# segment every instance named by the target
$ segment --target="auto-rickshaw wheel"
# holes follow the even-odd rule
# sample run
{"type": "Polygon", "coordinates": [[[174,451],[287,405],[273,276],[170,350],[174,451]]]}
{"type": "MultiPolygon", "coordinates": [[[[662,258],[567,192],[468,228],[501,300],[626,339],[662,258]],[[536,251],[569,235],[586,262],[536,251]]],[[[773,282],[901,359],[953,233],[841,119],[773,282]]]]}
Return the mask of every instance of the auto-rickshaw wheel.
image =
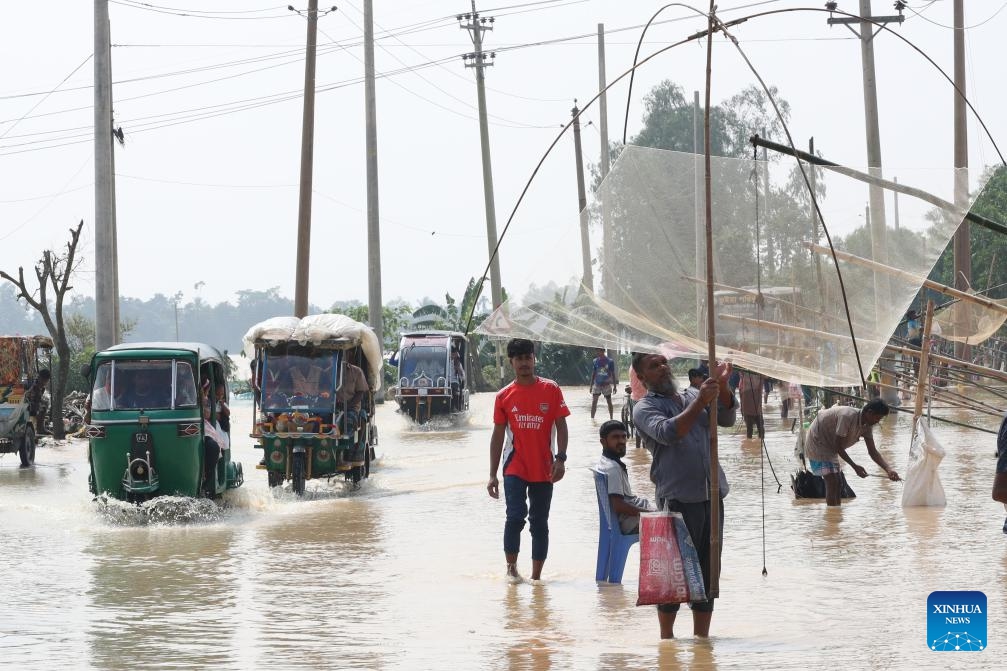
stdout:
{"type": "Polygon", "coordinates": [[[371,448],[369,444],[368,435],[373,428],[366,425],[361,428],[361,435],[358,446],[353,451],[355,457],[359,450],[364,455],[363,464],[352,468],[350,472],[350,478],[354,485],[358,485],[361,480],[369,477],[371,457],[371,448]]]}
{"type": "Polygon", "coordinates": [[[34,464],[36,445],[36,440],[33,427],[28,423],[19,442],[18,452],[22,467],[28,467],[34,464]]]}
{"type": "Polygon", "coordinates": [[[305,490],[306,468],[306,455],[302,452],[295,452],[293,456],[291,471],[292,488],[295,494],[299,496],[303,495],[305,490]]]}
{"type": "Polygon", "coordinates": [[[281,472],[269,470],[267,472],[268,482],[268,486],[271,488],[277,487],[282,485],[284,480],[284,474],[281,472]]]}

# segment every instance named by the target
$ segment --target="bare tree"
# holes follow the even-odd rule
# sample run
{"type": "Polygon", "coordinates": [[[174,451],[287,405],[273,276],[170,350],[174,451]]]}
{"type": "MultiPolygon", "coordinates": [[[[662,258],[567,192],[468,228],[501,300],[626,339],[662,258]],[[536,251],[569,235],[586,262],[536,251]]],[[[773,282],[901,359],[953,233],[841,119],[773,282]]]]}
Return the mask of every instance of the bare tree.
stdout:
{"type": "Polygon", "coordinates": [[[63,254],[48,250],[43,251],[41,259],[34,266],[38,287],[35,291],[28,289],[23,266],[19,267],[17,280],[5,271],[0,270],[0,277],[14,285],[18,292],[17,296],[40,314],[54,343],[57,355],[57,365],[52,376],[52,401],[50,411],[53,421],[54,438],[63,439],[65,435],[62,419],[63,398],[70,365],[71,356],[63,314],[64,299],[68,291],[73,288],[69,283],[80,262],[74,258],[83,224],[83,219],[77,227],[69,229],[71,237],[63,254]],[[50,291],[54,302],[50,308],[50,291]]]}

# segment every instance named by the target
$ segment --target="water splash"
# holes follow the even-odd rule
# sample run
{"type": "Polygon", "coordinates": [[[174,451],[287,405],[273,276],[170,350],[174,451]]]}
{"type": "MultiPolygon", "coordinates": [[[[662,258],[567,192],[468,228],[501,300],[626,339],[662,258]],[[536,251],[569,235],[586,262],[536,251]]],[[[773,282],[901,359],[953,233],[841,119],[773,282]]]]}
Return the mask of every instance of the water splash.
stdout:
{"type": "Polygon", "coordinates": [[[137,504],[117,500],[104,495],[97,498],[95,502],[97,512],[102,519],[111,526],[168,526],[215,523],[221,521],[226,515],[227,507],[225,503],[212,500],[173,496],[163,496],[137,504]]]}

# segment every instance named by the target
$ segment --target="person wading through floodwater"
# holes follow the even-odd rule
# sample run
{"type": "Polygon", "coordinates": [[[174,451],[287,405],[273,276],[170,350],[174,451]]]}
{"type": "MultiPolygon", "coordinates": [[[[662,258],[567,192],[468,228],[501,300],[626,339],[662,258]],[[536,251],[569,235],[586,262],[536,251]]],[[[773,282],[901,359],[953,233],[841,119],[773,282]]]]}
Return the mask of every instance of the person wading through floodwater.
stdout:
{"type": "Polygon", "coordinates": [[[847,453],[847,449],[858,443],[862,436],[872,460],[882,468],[890,480],[897,481],[901,479],[898,473],[888,465],[876,448],[871,429],[891,412],[885,401],[878,399],[869,402],[861,409],[845,406],[835,406],[819,412],[809,428],[805,446],[805,455],[813,474],[823,476],[826,489],[826,501],[829,506],[841,506],[841,459],[850,465],[859,477],[864,478],[868,476],[866,469],[855,463],[847,453]]]}
{"type": "Polygon", "coordinates": [[[527,518],[532,536],[532,580],[540,580],[542,569],[548,553],[549,531],[548,522],[554,484],[562,479],[565,473],[568,437],[566,417],[570,414],[559,386],[553,381],[535,376],[534,344],[528,340],[515,338],[507,344],[507,355],[515,374],[515,380],[497,393],[494,408],[494,429],[490,444],[490,476],[487,489],[491,498],[499,498],[498,468],[503,454],[504,489],[506,505],[506,520],[504,530],[504,549],[509,580],[514,583],[523,582],[517,567],[521,533],[527,518]],[[553,454],[553,438],[557,450],[553,454]]]}

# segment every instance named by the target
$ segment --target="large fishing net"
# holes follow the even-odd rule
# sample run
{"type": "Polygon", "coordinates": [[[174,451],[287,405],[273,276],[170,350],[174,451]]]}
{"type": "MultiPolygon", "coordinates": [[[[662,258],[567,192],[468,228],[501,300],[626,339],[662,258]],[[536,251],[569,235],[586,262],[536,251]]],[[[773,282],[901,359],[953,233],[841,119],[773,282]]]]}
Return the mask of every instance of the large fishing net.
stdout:
{"type": "MultiPolygon", "coordinates": [[[[897,332],[925,280],[984,184],[957,186],[954,169],[897,169],[898,180],[865,182],[867,171],[804,165],[821,206],[823,222],[814,214],[808,189],[792,156],[777,156],[768,160],[713,158],[711,167],[715,338],[718,357],[780,379],[818,386],[859,385],[875,364],[892,335],[897,332]],[[830,252],[826,227],[836,253],[830,252]]],[[[597,192],[591,214],[598,242],[590,251],[597,260],[592,287],[582,281],[579,223],[573,219],[524,284],[507,281],[510,297],[477,330],[494,337],[514,337],[623,351],[644,351],[707,358],[707,299],[703,156],[634,146],[625,147],[597,192]]],[[[972,341],[1002,324],[973,305],[966,317],[954,317],[941,332],[972,341]]]]}

